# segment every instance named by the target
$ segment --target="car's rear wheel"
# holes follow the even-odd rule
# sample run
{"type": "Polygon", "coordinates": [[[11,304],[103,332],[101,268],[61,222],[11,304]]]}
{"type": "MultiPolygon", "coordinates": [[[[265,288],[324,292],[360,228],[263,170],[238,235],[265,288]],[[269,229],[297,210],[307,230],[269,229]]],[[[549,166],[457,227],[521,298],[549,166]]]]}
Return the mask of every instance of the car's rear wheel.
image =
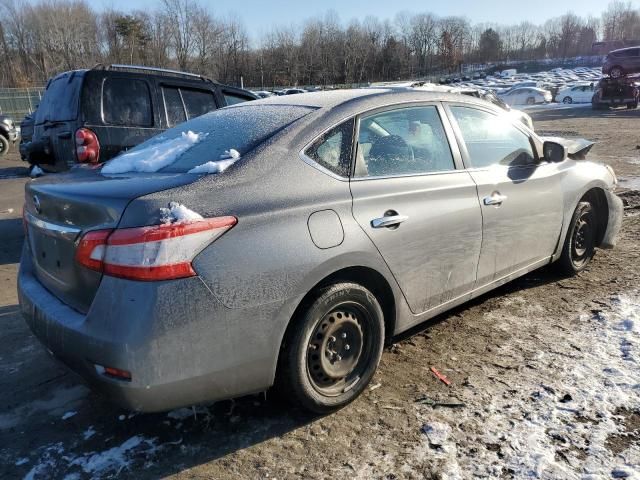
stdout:
{"type": "Polygon", "coordinates": [[[9,142],[7,138],[2,135],[0,135],[0,157],[1,157],[7,154],[9,150],[9,142]]]}
{"type": "Polygon", "coordinates": [[[623,76],[624,74],[623,68],[619,66],[615,66],[610,69],[610,73],[609,73],[611,78],[619,78],[623,76]]]}
{"type": "Polygon", "coordinates": [[[561,272],[570,275],[574,275],[584,270],[590,262],[594,255],[595,249],[597,230],[597,218],[595,210],[591,203],[586,201],[581,201],[578,205],[573,215],[565,240],[562,253],[557,265],[561,272]]]}
{"type": "Polygon", "coordinates": [[[571,104],[573,101],[571,97],[570,96],[566,96],[565,98],[564,96],[563,103],[567,104],[571,104]]]}
{"type": "Polygon", "coordinates": [[[281,395],[310,411],[323,414],[343,407],[356,398],[367,386],[375,372],[381,356],[384,342],[384,324],[383,313],[379,303],[371,292],[359,284],[343,282],[320,289],[314,298],[294,320],[283,343],[277,381],[281,395]]]}
{"type": "Polygon", "coordinates": [[[638,102],[634,102],[632,103],[628,103],[627,105],[627,109],[637,109],[638,105],[638,102]]]}

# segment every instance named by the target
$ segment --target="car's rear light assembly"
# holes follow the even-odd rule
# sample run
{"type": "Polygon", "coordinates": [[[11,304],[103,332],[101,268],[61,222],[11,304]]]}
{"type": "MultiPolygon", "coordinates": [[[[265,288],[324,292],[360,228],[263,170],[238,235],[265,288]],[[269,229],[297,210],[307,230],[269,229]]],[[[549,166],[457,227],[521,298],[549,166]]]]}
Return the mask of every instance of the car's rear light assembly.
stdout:
{"type": "Polygon", "coordinates": [[[92,130],[85,128],[80,128],[75,132],[76,154],[79,163],[96,163],[99,161],[100,149],[100,145],[97,136],[92,130]]]}
{"type": "Polygon", "coordinates": [[[81,238],[76,251],[76,261],[87,268],[98,271],[110,276],[145,281],[156,281],[190,277],[196,275],[191,263],[195,257],[208,245],[217,239],[238,222],[233,215],[215,218],[135,228],[90,231],[81,238]]]}

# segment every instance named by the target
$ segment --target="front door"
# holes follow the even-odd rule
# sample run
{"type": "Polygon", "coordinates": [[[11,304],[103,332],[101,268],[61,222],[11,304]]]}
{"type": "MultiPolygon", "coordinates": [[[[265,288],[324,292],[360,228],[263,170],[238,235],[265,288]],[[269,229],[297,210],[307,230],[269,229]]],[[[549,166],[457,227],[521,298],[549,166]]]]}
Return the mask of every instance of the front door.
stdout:
{"type": "Polygon", "coordinates": [[[525,130],[513,124],[507,117],[469,106],[450,106],[449,111],[454,122],[466,166],[476,185],[483,218],[483,238],[478,273],[478,287],[522,269],[541,260],[549,259],[555,250],[563,219],[563,198],[560,182],[564,164],[540,162],[533,148],[531,139],[525,130]]]}
{"type": "Polygon", "coordinates": [[[460,160],[456,144],[452,152],[441,118],[444,113],[437,105],[424,105],[383,110],[359,119],[356,160],[354,176],[350,183],[353,200],[353,213],[356,220],[375,245],[393,273],[413,313],[423,312],[469,292],[474,287],[481,244],[481,214],[476,193],[476,187],[469,173],[456,167],[455,156],[460,160]]]}

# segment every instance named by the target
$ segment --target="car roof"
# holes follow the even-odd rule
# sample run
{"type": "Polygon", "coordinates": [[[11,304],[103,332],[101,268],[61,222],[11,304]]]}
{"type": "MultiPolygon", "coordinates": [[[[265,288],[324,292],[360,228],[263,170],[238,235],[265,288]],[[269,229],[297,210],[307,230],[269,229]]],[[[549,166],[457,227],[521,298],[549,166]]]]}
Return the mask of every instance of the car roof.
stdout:
{"type": "Polygon", "coordinates": [[[626,51],[640,48],[640,45],[636,45],[638,46],[634,46],[622,48],[610,51],[609,53],[615,53],[622,52],[626,51]]]}
{"type": "Polygon", "coordinates": [[[247,104],[238,104],[237,107],[253,105],[277,105],[300,106],[322,109],[334,109],[340,107],[350,110],[371,109],[399,103],[406,103],[414,101],[445,101],[486,104],[482,101],[473,101],[473,97],[463,97],[459,94],[440,91],[421,90],[416,88],[370,88],[350,89],[316,92],[310,92],[292,97],[271,97],[254,101],[247,104]]]}

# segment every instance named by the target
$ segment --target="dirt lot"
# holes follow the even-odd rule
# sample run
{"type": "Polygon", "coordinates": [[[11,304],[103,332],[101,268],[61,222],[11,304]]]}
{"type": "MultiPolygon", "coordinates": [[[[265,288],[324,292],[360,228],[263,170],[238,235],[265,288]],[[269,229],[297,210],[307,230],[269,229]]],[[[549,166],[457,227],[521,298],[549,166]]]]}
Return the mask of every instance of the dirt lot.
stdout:
{"type": "Polygon", "coordinates": [[[558,278],[550,269],[542,269],[440,317],[398,340],[384,354],[380,368],[368,391],[349,407],[329,417],[312,417],[280,404],[267,394],[157,415],[139,415],[123,412],[89,391],[75,376],[56,364],[33,338],[18,312],[15,284],[21,237],[20,213],[23,178],[6,178],[24,173],[16,158],[1,161],[0,167],[0,243],[0,478],[84,478],[95,477],[142,478],[419,478],[640,478],[640,191],[640,110],[599,112],[578,108],[534,112],[536,129],[545,134],[584,136],[598,141],[591,154],[613,165],[621,177],[622,194],[628,205],[618,248],[599,252],[588,271],[573,279],[558,278]],[[434,367],[451,380],[449,387],[435,377],[429,368],[434,367]]]}

